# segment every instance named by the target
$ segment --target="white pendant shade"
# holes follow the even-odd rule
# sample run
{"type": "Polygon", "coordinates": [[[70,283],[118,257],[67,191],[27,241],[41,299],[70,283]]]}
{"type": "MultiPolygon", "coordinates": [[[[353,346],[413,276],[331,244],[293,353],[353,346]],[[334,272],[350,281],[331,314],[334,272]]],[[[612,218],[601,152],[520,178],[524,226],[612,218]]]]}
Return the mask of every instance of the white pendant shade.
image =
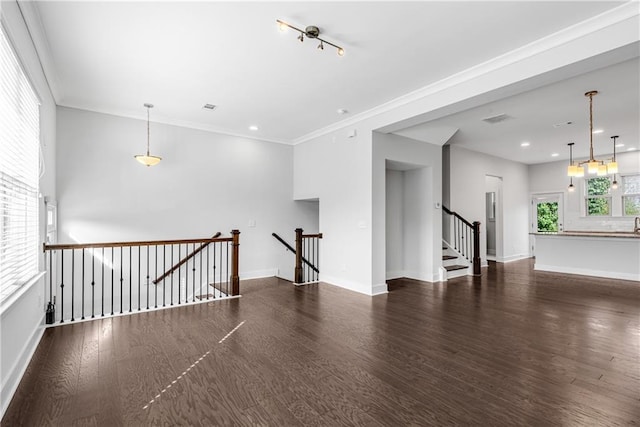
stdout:
{"type": "Polygon", "coordinates": [[[133,157],[137,160],[137,161],[146,166],[152,166],[156,165],[162,160],[161,157],[148,155],[137,155],[133,157]]]}

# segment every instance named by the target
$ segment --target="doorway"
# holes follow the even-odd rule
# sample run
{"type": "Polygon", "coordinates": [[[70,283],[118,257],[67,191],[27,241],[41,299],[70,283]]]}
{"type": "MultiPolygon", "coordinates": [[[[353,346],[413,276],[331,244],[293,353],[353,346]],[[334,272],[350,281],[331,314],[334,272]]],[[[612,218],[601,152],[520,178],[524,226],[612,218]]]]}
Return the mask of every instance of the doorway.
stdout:
{"type": "MultiPolygon", "coordinates": [[[[563,231],[563,193],[549,193],[547,194],[536,194],[532,195],[531,204],[531,210],[530,219],[531,217],[530,229],[531,233],[554,234],[563,231]]],[[[532,256],[535,256],[535,237],[533,234],[530,239],[532,256]]]]}
{"type": "Polygon", "coordinates": [[[484,234],[484,245],[485,255],[480,258],[493,261],[501,261],[503,252],[502,237],[503,233],[502,202],[502,186],[503,182],[501,177],[485,175],[485,213],[483,233],[481,233],[481,240],[484,234]]]}

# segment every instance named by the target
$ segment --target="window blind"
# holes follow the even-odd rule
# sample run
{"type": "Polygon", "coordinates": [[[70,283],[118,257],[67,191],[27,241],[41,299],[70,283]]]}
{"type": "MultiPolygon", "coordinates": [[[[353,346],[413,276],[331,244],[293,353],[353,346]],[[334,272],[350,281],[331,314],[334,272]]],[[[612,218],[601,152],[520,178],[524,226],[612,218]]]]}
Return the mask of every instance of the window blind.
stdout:
{"type": "Polygon", "coordinates": [[[4,300],[32,278],[38,272],[38,191],[40,150],[39,143],[39,104],[38,99],[10,45],[4,29],[0,25],[0,301],[4,300]]]}

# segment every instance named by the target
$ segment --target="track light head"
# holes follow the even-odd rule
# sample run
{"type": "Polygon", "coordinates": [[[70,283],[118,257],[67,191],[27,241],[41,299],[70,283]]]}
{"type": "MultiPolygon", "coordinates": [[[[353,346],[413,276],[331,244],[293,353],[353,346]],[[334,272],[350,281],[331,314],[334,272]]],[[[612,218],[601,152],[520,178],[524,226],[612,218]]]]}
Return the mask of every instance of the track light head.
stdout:
{"type": "Polygon", "coordinates": [[[339,47],[341,48],[338,48],[337,52],[338,56],[344,56],[345,52],[343,48],[339,47]]]}

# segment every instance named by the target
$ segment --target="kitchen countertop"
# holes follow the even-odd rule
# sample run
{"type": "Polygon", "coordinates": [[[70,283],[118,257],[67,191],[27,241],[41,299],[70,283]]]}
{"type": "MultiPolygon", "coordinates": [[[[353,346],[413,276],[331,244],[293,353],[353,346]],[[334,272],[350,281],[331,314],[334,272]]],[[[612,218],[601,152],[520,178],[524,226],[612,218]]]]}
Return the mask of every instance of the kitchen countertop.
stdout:
{"type": "Polygon", "coordinates": [[[619,238],[636,238],[640,239],[640,233],[634,233],[630,231],[575,231],[567,230],[562,232],[556,233],[539,233],[541,232],[529,233],[534,235],[549,236],[561,236],[584,237],[596,237],[619,238]]]}

